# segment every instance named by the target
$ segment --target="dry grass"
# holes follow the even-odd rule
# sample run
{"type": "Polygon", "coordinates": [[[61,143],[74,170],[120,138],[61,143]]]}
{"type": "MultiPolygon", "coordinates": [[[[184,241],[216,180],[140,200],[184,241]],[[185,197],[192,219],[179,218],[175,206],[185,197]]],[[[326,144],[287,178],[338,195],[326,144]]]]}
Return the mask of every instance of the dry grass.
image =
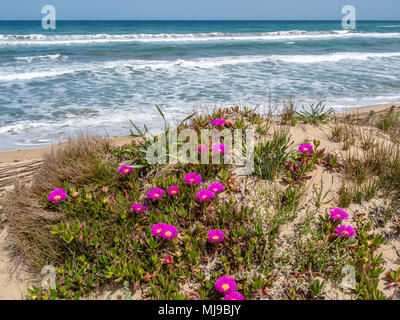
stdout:
{"type": "MultiPolygon", "coordinates": [[[[86,185],[91,182],[95,184],[98,179],[104,179],[103,168],[112,165],[112,150],[109,140],[82,134],[73,139],[46,155],[41,168],[32,181],[31,185],[21,185],[16,183],[13,190],[7,193],[1,204],[9,226],[10,240],[10,246],[17,255],[27,258],[32,266],[40,268],[44,265],[58,261],[62,261],[60,246],[63,246],[62,242],[50,234],[50,226],[61,220],[62,216],[58,213],[44,208],[38,196],[46,193],[50,190],[64,184],[65,180],[74,185],[86,185]]],[[[106,178],[111,179],[116,178],[111,176],[106,178]]]]}

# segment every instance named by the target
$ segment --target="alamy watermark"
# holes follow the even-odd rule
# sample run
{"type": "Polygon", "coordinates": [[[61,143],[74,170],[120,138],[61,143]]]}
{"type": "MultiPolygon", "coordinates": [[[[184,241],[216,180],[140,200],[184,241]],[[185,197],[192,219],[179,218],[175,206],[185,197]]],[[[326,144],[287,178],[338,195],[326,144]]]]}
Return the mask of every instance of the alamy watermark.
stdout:
{"type": "Polygon", "coordinates": [[[56,10],[54,6],[50,5],[46,5],[42,7],[41,13],[45,15],[42,19],[42,28],[45,30],[51,29],[54,30],[56,29],[56,10]]]}
{"type": "Polygon", "coordinates": [[[354,6],[350,5],[345,5],[347,6],[343,6],[342,10],[342,14],[346,15],[342,18],[342,28],[345,30],[355,30],[356,28],[356,10],[354,6]]]}
{"type": "Polygon", "coordinates": [[[42,283],[42,288],[46,290],[53,289],[53,290],[56,289],[56,271],[55,267],[50,265],[47,265],[42,268],[41,273],[45,275],[42,280],[41,285],[42,283]]]}

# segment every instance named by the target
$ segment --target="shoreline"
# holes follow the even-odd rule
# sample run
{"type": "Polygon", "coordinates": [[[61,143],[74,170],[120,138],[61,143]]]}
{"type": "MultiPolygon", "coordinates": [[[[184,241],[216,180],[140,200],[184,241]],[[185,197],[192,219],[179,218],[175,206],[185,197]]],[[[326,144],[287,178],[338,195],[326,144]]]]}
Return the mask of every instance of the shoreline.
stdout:
{"type": "MultiPolygon", "coordinates": [[[[29,148],[10,150],[0,151],[0,167],[6,164],[9,164],[15,162],[27,161],[38,160],[42,159],[43,155],[48,152],[53,148],[64,143],[65,142],[58,142],[60,143],[51,144],[44,146],[29,148]]],[[[394,105],[400,105],[400,101],[399,103],[394,103],[384,104],[362,107],[358,107],[353,109],[347,110],[337,114],[339,115],[343,115],[374,111],[377,112],[388,109],[394,105]]],[[[132,138],[125,136],[120,137],[116,136],[117,137],[110,137],[108,138],[119,146],[130,142],[132,138]]]]}

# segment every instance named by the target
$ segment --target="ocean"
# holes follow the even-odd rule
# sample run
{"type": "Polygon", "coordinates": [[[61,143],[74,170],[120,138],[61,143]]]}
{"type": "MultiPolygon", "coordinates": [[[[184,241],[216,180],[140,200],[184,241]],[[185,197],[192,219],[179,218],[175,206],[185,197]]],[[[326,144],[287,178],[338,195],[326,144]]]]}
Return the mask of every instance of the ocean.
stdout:
{"type": "Polygon", "coordinates": [[[130,121],[155,129],[163,124],[154,104],[159,104],[169,119],[181,119],[198,108],[209,107],[268,105],[269,96],[282,100],[293,96],[298,105],[306,105],[323,100],[326,105],[341,110],[348,108],[400,101],[400,21],[357,21],[357,30],[342,30],[341,21],[57,21],[57,30],[42,30],[41,21],[0,21],[0,151],[38,146],[56,142],[82,130],[103,135],[129,135],[130,121]]]}

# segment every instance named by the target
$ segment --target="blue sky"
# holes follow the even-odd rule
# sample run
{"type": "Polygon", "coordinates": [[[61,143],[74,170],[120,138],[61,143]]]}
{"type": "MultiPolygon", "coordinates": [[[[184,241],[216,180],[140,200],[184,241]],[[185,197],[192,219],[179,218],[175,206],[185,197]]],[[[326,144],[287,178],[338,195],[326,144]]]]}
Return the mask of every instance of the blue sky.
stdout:
{"type": "Polygon", "coordinates": [[[41,10],[42,6],[47,4],[55,6],[58,20],[81,19],[130,19],[134,20],[161,19],[191,20],[212,19],[257,19],[261,20],[280,19],[322,19],[340,20],[342,16],[341,11],[342,6],[350,4],[356,7],[358,20],[400,20],[400,0],[271,0],[44,0],[0,0],[0,20],[38,20],[42,18],[41,10]]]}

